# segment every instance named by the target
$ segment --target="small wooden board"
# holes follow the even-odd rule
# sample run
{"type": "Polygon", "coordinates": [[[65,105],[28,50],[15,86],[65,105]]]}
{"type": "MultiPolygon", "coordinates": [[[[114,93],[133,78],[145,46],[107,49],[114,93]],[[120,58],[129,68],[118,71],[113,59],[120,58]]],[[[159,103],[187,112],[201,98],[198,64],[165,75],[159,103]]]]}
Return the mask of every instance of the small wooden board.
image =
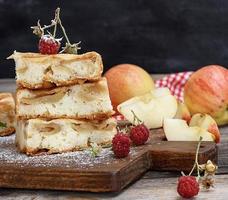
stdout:
{"type": "MultiPolygon", "coordinates": [[[[131,148],[130,154],[127,158],[121,159],[115,159],[110,148],[104,149],[101,154],[101,156],[96,158],[92,157],[89,151],[79,152],[75,152],[60,154],[29,157],[16,151],[14,143],[14,136],[0,138],[0,187],[13,188],[42,189],[69,190],[80,191],[103,192],[115,192],[119,191],[133,181],[141,177],[142,174],[149,170],[174,171],[189,171],[194,163],[197,142],[169,142],[164,140],[164,133],[160,128],[151,132],[150,139],[146,145],[131,148]]],[[[217,163],[217,146],[212,142],[202,142],[199,152],[199,163],[204,163],[209,159],[217,163]]]]}

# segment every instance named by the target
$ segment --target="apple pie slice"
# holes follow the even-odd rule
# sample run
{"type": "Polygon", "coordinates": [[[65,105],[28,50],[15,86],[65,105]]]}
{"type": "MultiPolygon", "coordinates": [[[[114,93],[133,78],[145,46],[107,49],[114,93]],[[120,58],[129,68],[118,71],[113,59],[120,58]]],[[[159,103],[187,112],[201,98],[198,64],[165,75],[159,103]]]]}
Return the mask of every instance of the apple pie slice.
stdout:
{"type": "Polygon", "coordinates": [[[8,59],[14,59],[16,67],[16,76],[18,87],[23,87],[31,89],[46,88],[50,88],[56,86],[64,86],[72,84],[81,83],[88,81],[95,81],[99,80],[103,71],[103,65],[101,57],[98,53],[94,52],[89,52],[81,55],[67,54],[44,55],[37,53],[24,53],[14,52],[8,59]]]}
{"type": "Polygon", "coordinates": [[[9,135],[13,133],[14,133],[15,129],[15,104],[14,99],[11,93],[0,93],[0,136],[4,136],[9,135]]]}
{"type": "Polygon", "coordinates": [[[90,83],[86,83],[81,85],[75,85],[64,87],[58,87],[53,89],[39,90],[35,90],[21,89],[17,90],[16,99],[16,109],[17,117],[22,119],[39,118],[47,118],[51,119],[56,118],[63,118],[82,119],[97,120],[106,119],[110,117],[114,112],[111,103],[108,90],[106,78],[103,78],[97,82],[90,83]]]}
{"type": "Polygon", "coordinates": [[[93,143],[100,145],[106,146],[111,144],[112,139],[116,133],[116,122],[114,118],[110,118],[103,121],[82,121],[70,119],[57,119],[51,120],[43,119],[39,119],[19,120],[17,125],[16,138],[16,143],[20,151],[24,152],[31,155],[40,153],[44,152],[49,154],[54,153],[58,153],[62,152],[80,150],[89,147],[93,143]]]}

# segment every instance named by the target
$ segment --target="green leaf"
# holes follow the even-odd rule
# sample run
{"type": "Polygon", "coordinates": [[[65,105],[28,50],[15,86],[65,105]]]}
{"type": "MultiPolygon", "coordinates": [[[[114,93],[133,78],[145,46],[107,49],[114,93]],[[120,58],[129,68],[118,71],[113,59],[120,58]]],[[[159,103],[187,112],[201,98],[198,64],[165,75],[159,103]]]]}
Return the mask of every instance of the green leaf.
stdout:
{"type": "Polygon", "coordinates": [[[92,156],[94,157],[98,157],[100,155],[102,148],[101,146],[96,144],[97,143],[91,143],[91,145],[90,143],[91,147],[90,151],[92,156]]]}
{"type": "Polygon", "coordinates": [[[7,127],[7,124],[2,122],[0,122],[0,127],[5,128],[7,127]]]}

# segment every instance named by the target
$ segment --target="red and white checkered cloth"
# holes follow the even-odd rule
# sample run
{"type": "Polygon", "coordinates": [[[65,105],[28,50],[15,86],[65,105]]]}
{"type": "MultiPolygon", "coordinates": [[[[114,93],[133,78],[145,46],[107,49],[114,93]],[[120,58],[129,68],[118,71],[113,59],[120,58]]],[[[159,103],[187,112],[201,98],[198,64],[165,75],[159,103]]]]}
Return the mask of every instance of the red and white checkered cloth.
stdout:
{"type": "Polygon", "coordinates": [[[168,87],[173,95],[180,101],[183,101],[184,87],[185,84],[188,79],[193,72],[180,72],[182,73],[177,73],[168,75],[159,80],[158,79],[155,83],[156,87],[168,87]]]}
{"type": "MultiPolygon", "coordinates": [[[[178,99],[176,100],[183,101],[184,90],[184,86],[186,82],[189,79],[190,75],[194,72],[179,72],[181,73],[170,74],[166,76],[161,79],[157,80],[155,83],[155,85],[157,88],[162,87],[168,87],[173,95],[178,99]]],[[[121,115],[117,115],[114,117],[118,120],[122,120],[125,118],[121,115]]]]}

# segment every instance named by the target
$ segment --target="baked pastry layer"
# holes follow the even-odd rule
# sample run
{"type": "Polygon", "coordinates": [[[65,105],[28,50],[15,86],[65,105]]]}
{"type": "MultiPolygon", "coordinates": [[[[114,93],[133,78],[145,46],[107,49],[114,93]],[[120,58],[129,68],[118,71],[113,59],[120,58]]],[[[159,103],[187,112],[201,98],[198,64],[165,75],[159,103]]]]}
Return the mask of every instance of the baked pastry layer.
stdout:
{"type": "Polygon", "coordinates": [[[86,83],[81,85],[75,85],[64,87],[60,87],[52,89],[40,90],[35,90],[21,89],[17,90],[16,99],[16,109],[17,117],[21,119],[40,118],[47,118],[51,119],[56,118],[64,118],[83,119],[98,120],[105,119],[111,116],[114,113],[109,96],[108,88],[106,79],[103,78],[97,82],[90,83],[86,83]]]}
{"type": "Polygon", "coordinates": [[[9,135],[13,133],[14,133],[15,129],[15,104],[14,99],[11,93],[0,93],[0,124],[1,122],[0,131],[0,136],[4,136],[9,135]]]}
{"type": "Polygon", "coordinates": [[[94,52],[90,52],[83,54],[79,55],[69,54],[65,54],[45,55],[37,53],[24,53],[14,52],[9,58],[15,59],[16,71],[16,76],[18,87],[23,87],[31,89],[46,88],[50,88],[56,86],[64,86],[72,84],[81,83],[88,81],[95,81],[99,79],[103,71],[103,65],[101,57],[98,53],[94,52]]]}
{"type": "Polygon", "coordinates": [[[116,122],[114,118],[110,118],[103,121],[82,121],[70,119],[57,119],[51,120],[41,119],[19,120],[17,122],[16,143],[20,151],[24,152],[31,155],[44,152],[49,154],[53,153],[57,153],[69,151],[81,150],[89,147],[91,143],[95,143],[99,145],[107,145],[111,144],[112,139],[116,132],[116,122]]]}

